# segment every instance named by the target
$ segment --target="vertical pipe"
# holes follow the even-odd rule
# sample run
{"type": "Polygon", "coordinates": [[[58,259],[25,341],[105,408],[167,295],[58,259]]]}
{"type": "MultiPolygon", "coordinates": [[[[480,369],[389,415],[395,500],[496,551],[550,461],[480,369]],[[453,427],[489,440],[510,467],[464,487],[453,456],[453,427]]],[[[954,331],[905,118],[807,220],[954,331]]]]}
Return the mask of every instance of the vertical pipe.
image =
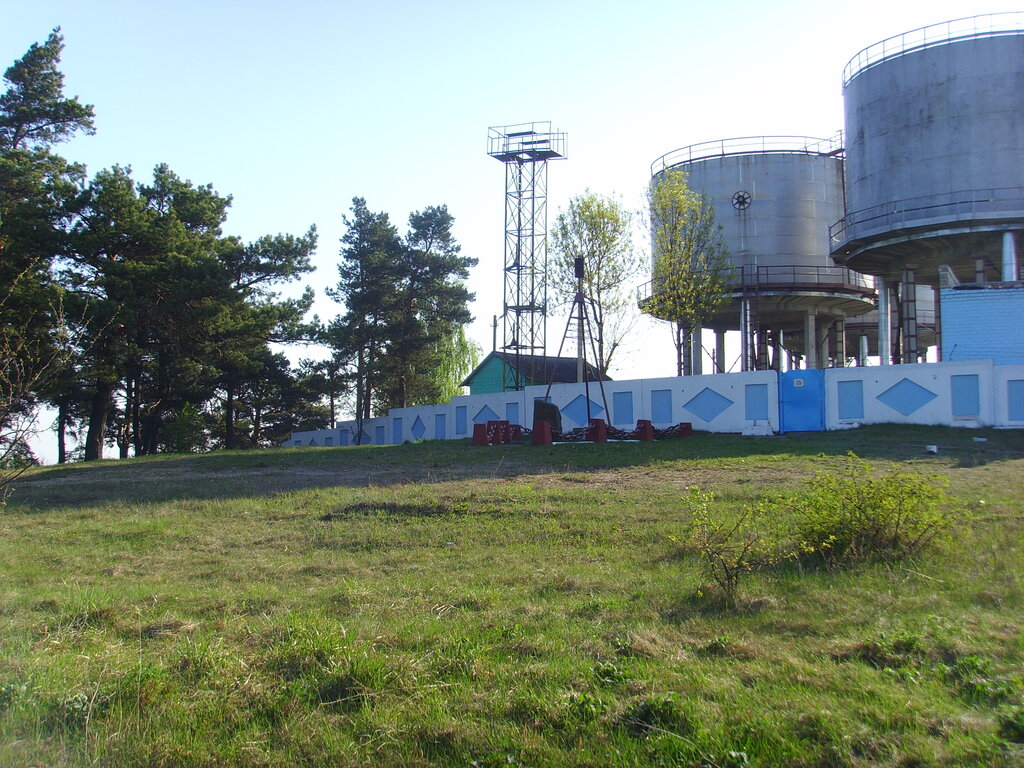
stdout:
{"type": "Polygon", "coordinates": [[[867,360],[869,352],[869,348],[868,344],[869,340],[867,334],[861,334],[859,337],[859,351],[857,365],[862,367],[867,365],[867,360]]]}
{"type": "Polygon", "coordinates": [[[1014,234],[1011,230],[1003,233],[1002,266],[1002,281],[1018,281],[1018,267],[1014,234]]]}
{"type": "Polygon", "coordinates": [[[813,369],[818,367],[816,317],[813,310],[807,310],[805,318],[805,369],[813,369]]]}
{"type": "Polygon", "coordinates": [[[890,289],[887,281],[882,278],[876,278],[876,284],[878,296],[878,349],[880,365],[889,365],[891,361],[891,320],[890,289]]]}

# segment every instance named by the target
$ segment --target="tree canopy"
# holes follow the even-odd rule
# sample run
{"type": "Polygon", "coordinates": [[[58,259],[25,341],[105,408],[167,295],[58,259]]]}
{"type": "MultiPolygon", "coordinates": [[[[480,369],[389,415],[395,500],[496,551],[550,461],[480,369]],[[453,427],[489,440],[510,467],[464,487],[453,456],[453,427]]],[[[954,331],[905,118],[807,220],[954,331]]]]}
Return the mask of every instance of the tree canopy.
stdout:
{"type": "Polygon", "coordinates": [[[690,370],[691,335],[713,317],[726,298],[730,273],[727,248],[722,237],[721,227],[715,223],[714,210],[705,196],[690,189],[686,172],[670,169],[653,179],[648,189],[648,207],[652,237],[653,278],[651,295],[642,306],[643,311],[672,324],[677,352],[677,370],[680,375],[690,370]]]}
{"type": "Polygon", "coordinates": [[[345,312],[329,325],[325,335],[337,355],[349,361],[350,375],[354,383],[357,418],[364,419],[392,408],[437,402],[472,370],[474,356],[461,328],[472,319],[467,306],[472,297],[464,282],[477,260],[462,256],[452,233],[453,218],[445,206],[429,207],[410,215],[408,231],[403,238],[385,213],[371,213],[363,198],[353,198],[351,215],[344,218],[347,229],[341,243],[338,284],[327,293],[345,305],[345,312]]]}
{"type": "Polygon", "coordinates": [[[587,192],[571,199],[567,212],[560,212],[551,231],[554,258],[550,263],[550,282],[557,301],[563,304],[571,302],[577,291],[574,263],[576,258],[582,259],[584,268],[583,289],[585,297],[591,302],[599,370],[607,371],[619,346],[636,323],[637,316],[635,300],[632,291],[632,281],[640,271],[641,265],[632,242],[632,215],[619,201],[587,192]]]}

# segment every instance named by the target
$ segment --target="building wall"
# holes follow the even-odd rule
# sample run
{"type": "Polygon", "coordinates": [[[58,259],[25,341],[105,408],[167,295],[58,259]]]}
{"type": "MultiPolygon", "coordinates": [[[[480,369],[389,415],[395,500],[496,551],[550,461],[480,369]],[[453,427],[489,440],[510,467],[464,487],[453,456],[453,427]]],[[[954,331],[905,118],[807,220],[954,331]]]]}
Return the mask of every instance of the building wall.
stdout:
{"type": "Polygon", "coordinates": [[[942,359],[947,361],[991,359],[998,365],[1024,365],[1024,335],[1020,326],[1024,318],[1024,283],[1011,286],[995,286],[975,289],[955,288],[941,290],[942,334],[942,359]]]}
{"type": "Polygon", "coordinates": [[[470,393],[475,395],[488,393],[501,392],[504,385],[503,378],[505,362],[496,357],[492,357],[487,361],[470,383],[470,393]]]}

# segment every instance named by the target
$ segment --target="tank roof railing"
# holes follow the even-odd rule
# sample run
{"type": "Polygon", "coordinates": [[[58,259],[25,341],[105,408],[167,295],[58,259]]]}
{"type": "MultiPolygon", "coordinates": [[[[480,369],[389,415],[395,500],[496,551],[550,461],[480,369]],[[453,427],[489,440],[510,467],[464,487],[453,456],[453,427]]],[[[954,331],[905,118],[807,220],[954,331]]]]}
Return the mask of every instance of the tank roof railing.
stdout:
{"type": "Polygon", "coordinates": [[[1016,210],[1024,212],[1024,187],[1007,187],[957,191],[897,200],[850,212],[829,227],[830,240],[837,245],[849,240],[848,230],[856,228],[866,233],[895,230],[921,221],[946,218],[957,220],[986,217],[1016,210]]]}
{"type": "MultiPolygon", "coordinates": [[[[727,292],[738,293],[753,289],[778,290],[789,289],[796,293],[809,291],[834,290],[866,296],[873,296],[875,292],[874,278],[841,266],[821,266],[796,264],[763,266],[747,265],[730,267],[726,283],[727,292]]],[[[651,280],[637,288],[638,304],[644,304],[653,293],[655,281],[651,280]]]]}
{"type": "Polygon", "coordinates": [[[843,136],[840,132],[830,139],[800,136],[762,136],[729,138],[695,144],[674,150],[660,157],[651,164],[651,176],[677,165],[710,158],[737,155],[783,153],[841,156],[843,152],[843,136]]]}
{"type": "Polygon", "coordinates": [[[891,37],[867,47],[856,54],[846,65],[843,72],[843,89],[860,73],[890,59],[915,51],[963,40],[1018,34],[1024,33],[1024,11],[1014,11],[966,17],[926,26],[891,37]]]}

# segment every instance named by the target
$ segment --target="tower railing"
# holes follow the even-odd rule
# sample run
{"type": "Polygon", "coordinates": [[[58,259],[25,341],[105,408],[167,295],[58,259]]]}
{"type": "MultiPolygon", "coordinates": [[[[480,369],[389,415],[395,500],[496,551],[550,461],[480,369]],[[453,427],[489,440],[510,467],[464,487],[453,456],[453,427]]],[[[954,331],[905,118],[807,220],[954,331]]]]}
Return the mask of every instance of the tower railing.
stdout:
{"type": "Polygon", "coordinates": [[[957,191],[891,201],[848,213],[829,227],[830,239],[837,247],[851,239],[866,236],[874,233],[895,230],[936,219],[963,220],[982,219],[996,216],[1000,218],[1024,218],[1024,187],[1005,187],[957,191]]]}
{"type": "MultiPolygon", "coordinates": [[[[786,265],[776,266],[760,266],[747,265],[730,268],[726,283],[726,290],[733,295],[754,289],[771,291],[784,289],[798,291],[836,290],[868,297],[875,294],[874,278],[840,266],[786,265]]],[[[637,288],[637,301],[641,307],[648,301],[656,290],[655,281],[651,280],[637,288]]]]}
{"type": "Polygon", "coordinates": [[[710,158],[737,155],[781,153],[841,156],[843,152],[843,136],[841,131],[829,139],[799,136],[766,136],[729,138],[695,144],[674,150],[660,157],[651,164],[651,176],[677,165],[710,158]]]}
{"type": "Polygon", "coordinates": [[[859,74],[883,62],[911,52],[962,40],[1018,34],[1024,33],[1024,12],[1016,11],[961,18],[919,28],[886,39],[861,50],[844,66],[843,83],[844,88],[859,74]]]}

